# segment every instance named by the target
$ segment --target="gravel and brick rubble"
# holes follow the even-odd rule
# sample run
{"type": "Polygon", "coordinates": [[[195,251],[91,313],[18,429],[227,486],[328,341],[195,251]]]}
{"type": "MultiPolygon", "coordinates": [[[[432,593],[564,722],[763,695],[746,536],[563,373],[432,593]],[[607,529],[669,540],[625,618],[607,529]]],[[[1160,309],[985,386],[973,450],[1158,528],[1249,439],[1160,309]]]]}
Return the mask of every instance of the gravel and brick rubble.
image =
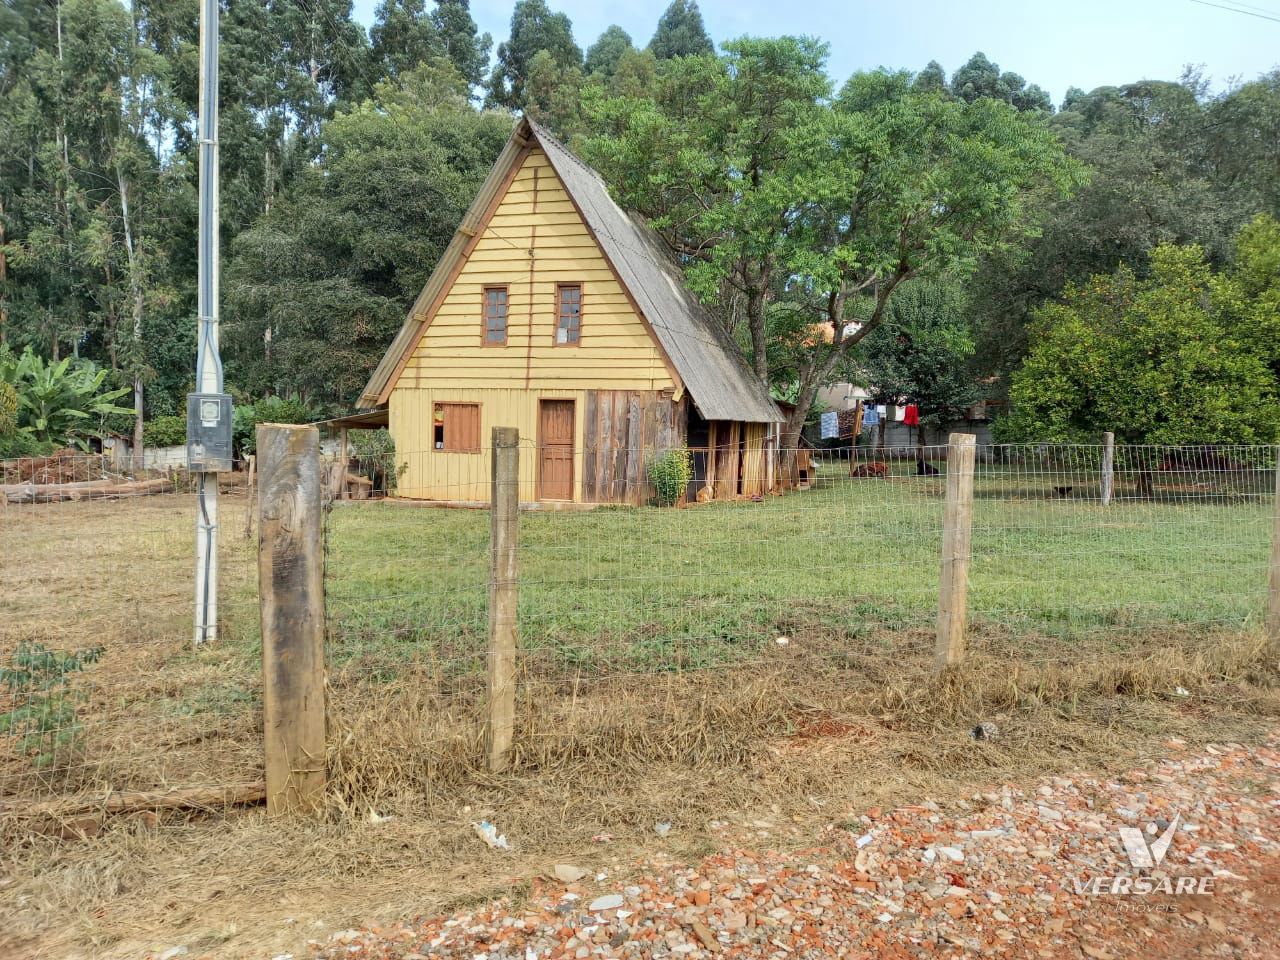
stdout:
{"type": "Polygon", "coordinates": [[[451,916],[424,917],[388,927],[343,931],[311,946],[317,960],[455,960],[523,960],[740,957],[803,960],[810,958],[1003,957],[1057,958],[1202,957],[1280,958],[1280,737],[1277,731],[1263,745],[1213,744],[1194,750],[1178,739],[1166,742],[1164,756],[1118,778],[1052,777],[1026,790],[1002,784],[944,807],[927,799],[908,807],[860,810],[815,831],[778,817],[709,823],[719,851],[694,866],[655,856],[620,871],[582,859],[583,878],[568,885],[554,878],[554,864],[533,881],[532,896],[451,916]],[[1177,818],[1177,829],[1160,866],[1135,872],[1117,831],[1122,825],[1161,831],[1177,818]],[[1082,887],[1095,878],[1146,876],[1155,892],[1145,895],[1091,894],[1082,887]],[[1180,876],[1207,883],[1204,894],[1175,893],[1180,876]],[[812,845],[796,849],[800,830],[807,831],[812,845]]]}

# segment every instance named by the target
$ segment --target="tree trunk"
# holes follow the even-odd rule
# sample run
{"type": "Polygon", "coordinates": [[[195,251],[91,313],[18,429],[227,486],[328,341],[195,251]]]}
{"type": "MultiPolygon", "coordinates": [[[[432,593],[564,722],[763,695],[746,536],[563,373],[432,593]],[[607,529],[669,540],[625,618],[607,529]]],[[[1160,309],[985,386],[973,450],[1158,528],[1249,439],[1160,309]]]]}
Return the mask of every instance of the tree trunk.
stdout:
{"type": "Polygon", "coordinates": [[[5,344],[6,340],[7,321],[8,317],[4,289],[7,279],[7,260],[4,247],[7,242],[7,236],[5,222],[4,194],[0,194],[0,345],[5,344]]]}
{"type": "Polygon", "coordinates": [[[917,462],[921,463],[925,462],[926,456],[926,430],[924,422],[917,423],[917,462]]]}
{"type": "Polygon", "coordinates": [[[132,443],[133,471],[136,475],[140,475],[144,468],[144,443],[143,439],[144,421],[144,389],[141,379],[135,378],[133,385],[134,411],[135,419],[133,428],[132,443]]]}
{"type": "Polygon", "coordinates": [[[762,290],[752,287],[748,292],[747,310],[753,357],[753,370],[762,383],[768,383],[768,368],[765,311],[765,297],[762,290]]]}
{"type": "Polygon", "coordinates": [[[815,401],[821,376],[814,371],[810,370],[802,373],[796,404],[784,422],[779,443],[779,469],[784,479],[784,483],[789,484],[791,478],[794,473],[797,451],[800,445],[802,428],[815,401]]]}
{"type": "MultiPolygon", "coordinates": [[[[136,370],[140,370],[142,362],[143,315],[145,302],[143,287],[139,273],[140,269],[134,243],[129,205],[128,184],[119,165],[117,156],[117,177],[120,200],[125,245],[129,269],[129,276],[132,298],[132,331],[135,355],[133,361],[136,370]]],[[[132,454],[134,473],[140,473],[144,465],[143,430],[144,422],[144,390],[141,372],[136,372],[133,381],[134,407],[133,447],[132,454]]]]}

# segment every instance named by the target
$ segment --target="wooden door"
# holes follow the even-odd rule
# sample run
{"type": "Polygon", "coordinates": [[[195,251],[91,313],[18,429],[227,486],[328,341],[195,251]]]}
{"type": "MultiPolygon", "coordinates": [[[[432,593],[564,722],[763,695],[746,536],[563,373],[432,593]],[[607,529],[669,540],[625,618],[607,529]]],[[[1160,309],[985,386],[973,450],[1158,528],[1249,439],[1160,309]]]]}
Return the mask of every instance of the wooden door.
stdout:
{"type": "Polygon", "coordinates": [[[573,501],[574,416],[574,400],[540,400],[539,408],[538,499],[573,501]]]}

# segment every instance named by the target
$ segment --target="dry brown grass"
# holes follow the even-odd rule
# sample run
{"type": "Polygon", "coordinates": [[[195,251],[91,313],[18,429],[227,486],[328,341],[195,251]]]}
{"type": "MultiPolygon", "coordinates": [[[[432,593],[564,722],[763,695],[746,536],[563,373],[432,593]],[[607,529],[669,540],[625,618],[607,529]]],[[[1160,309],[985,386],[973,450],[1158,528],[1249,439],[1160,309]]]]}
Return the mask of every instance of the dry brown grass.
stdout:
{"type": "Polygon", "coordinates": [[[424,667],[389,686],[336,675],[331,686],[331,807],[323,823],[269,821],[257,810],[217,819],[172,819],[157,831],[123,820],[95,840],[76,844],[33,839],[10,846],[3,927],[8,950],[59,955],[85,950],[115,957],[182,942],[227,956],[295,948],[308,937],[361,917],[410,913],[475,897],[503,895],[559,859],[573,858],[622,870],[645,848],[693,858],[709,851],[707,821],[748,818],[760,810],[786,821],[836,820],[869,806],[954,797],[991,782],[1022,781],[1053,771],[1109,768],[1142,756],[1171,734],[1193,741],[1251,738],[1280,708],[1273,667],[1260,637],[1224,634],[1189,647],[1178,638],[1150,641],[1148,653],[1136,663],[1098,658],[1068,666],[1051,663],[1010,672],[1003,662],[979,659],[953,675],[935,680],[922,649],[899,657],[890,679],[876,657],[860,662],[830,651],[789,649],[749,667],[703,674],[572,680],[539,679],[531,664],[521,696],[515,769],[498,778],[483,771],[477,696],[424,667]],[[491,853],[474,838],[468,824],[484,816],[494,820],[516,845],[509,857],[491,853]],[[976,743],[967,732],[980,719],[995,719],[1002,733],[996,741],[976,743]],[[658,819],[677,825],[666,842],[651,834],[658,819]],[[605,831],[617,839],[605,848],[590,839],[605,831]],[[369,810],[392,820],[372,825],[369,810]],[[1181,684],[1190,696],[1170,695],[1181,684]]]}

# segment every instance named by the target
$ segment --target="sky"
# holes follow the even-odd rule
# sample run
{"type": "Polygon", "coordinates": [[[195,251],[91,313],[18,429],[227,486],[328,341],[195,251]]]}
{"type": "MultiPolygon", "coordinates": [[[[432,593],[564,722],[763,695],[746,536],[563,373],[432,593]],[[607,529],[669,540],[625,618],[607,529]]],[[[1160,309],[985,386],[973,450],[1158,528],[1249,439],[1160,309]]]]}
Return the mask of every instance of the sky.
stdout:
{"type": "MultiPolygon", "coordinates": [[[[700,0],[699,5],[711,37],[717,42],[743,35],[811,34],[830,43],[829,71],[838,83],[857,70],[882,66],[918,70],[935,58],[949,75],[979,49],[1004,70],[1012,70],[1049,91],[1056,105],[1073,84],[1086,90],[1144,79],[1177,79],[1185,64],[1201,64],[1217,90],[1234,78],[1246,81],[1280,65],[1280,0],[1074,0],[1068,3],[1045,0],[878,0],[809,0],[804,4],[779,0],[700,0]]],[[[577,41],[584,50],[613,22],[625,29],[638,47],[647,43],[668,0],[548,0],[550,8],[569,14],[577,41]]],[[[495,46],[507,37],[514,0],[471,0],[471,10],[481,30],[493,34],[495,46]]],[[[354,0],[355,18],[370,26],[378,0],[354,0]]]]}

